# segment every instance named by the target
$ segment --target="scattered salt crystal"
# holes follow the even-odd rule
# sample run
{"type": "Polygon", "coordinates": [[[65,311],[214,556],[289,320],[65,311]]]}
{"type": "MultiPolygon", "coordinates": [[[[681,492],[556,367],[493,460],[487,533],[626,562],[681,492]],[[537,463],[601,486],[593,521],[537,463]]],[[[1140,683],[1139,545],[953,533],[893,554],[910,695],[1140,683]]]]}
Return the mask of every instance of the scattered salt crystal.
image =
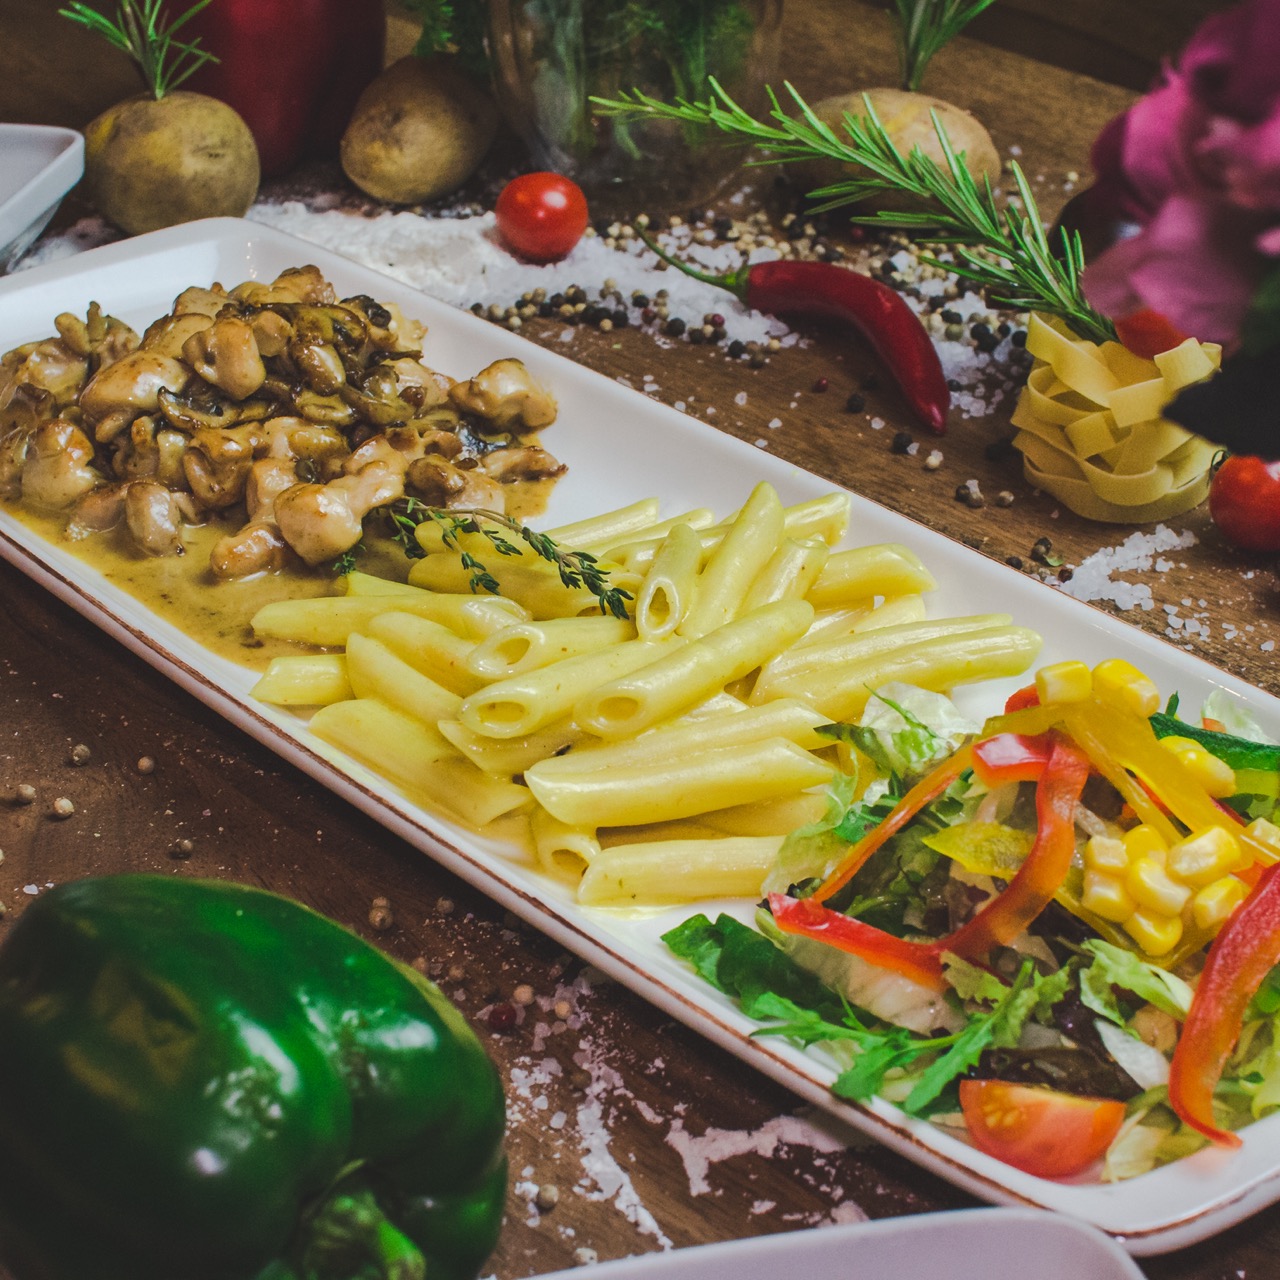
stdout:
{"type": "Polygon", "coordinates": [[[1272,652],[1275,648],[1275,640],[1268,640],[1261,643],[1259,647],[1262,652],[1272,652]]]}
{"type": "Polygon", "coordinates": [[[744,391],[739,391],[734,398],[734,402],[736,405],[743,406],[748,402],[748,394],[744,391]]]}
{"type": "Polygon", "coordinates": [[[1175,533],[1162,524],[1151,533],[1134,533],[1118,547],[1101,549],[1084,559],[1068,581],[1059,585],[1060,590],[1077,599],[1088,601],[1111,601],[1122,609],[1136,608],[1151,609],[1154,603],[1150,585],[1117,579],[1114,575],[1129,571],[1150,571],[1154,566],[1157,553],[1196,545],[1197,539],[1190,530],[1175,533]]]}
{"type": "Polygon", "coordinates": [[[761,449],[768,449],[768,441],[763,438],[758,438],[753,442],[755,446],[761,449]]]}
{"type": "Polygon", "coordinates": [[[782,419],[778,417],[774,417],[767,425],[770,429],[776,429],[782,427],[782,419]]]}
{"type": "Polygon", "coordinates": [[[886,424],[884,419],[879,417],[872,417],[869,424],[872,429],[878,431],[883,429],[886,424]]]}
{"type": "Polygon", "coordinates": [[[676,400],[673,406],[677,411],[684,412],[687,406],[685,400],[676,400]]]}

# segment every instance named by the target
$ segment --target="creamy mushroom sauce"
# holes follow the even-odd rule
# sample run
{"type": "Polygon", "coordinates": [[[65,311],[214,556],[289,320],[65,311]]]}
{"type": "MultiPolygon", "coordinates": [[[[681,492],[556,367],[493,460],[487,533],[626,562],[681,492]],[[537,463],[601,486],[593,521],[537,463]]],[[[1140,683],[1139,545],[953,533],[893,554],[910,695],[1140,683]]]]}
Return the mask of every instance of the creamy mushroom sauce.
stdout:
{"type": "MultiPolygon", "coordinates": [[[[0,498],[0,507],[12,517],[95,570],[156,614],[221,657],[262,671],[272,657],[308,651],[309,646],[255,637],[249,622],[260,607],[276,600],[342,594],[342,581],[325,568],[310,569],[299,563],[288,571],[237,580],[219,581],[209,570],[209,551],[228,526],[216,520],[183,529],[186,554],[176,557],[150,557],[139,552],[122,529],[78,541],[65,537],[66,513],[36,510],[20,501],[0,498]]],[[[357,562],[361,571],[404,582],[411,563],[390,540],[368,533],[357,562]]],[[[531,519],[544,510],[555,480],[517,482],[508,486],[507,512],[519,520],[531,519]]]]}

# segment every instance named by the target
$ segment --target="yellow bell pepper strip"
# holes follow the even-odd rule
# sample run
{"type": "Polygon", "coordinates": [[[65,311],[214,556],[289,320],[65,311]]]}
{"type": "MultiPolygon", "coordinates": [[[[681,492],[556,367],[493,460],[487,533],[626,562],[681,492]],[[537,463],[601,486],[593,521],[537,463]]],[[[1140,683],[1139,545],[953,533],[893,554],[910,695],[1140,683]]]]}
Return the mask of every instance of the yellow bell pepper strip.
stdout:
{"type": "MultiPolygon", "coordinates": [[[[937,990],[943,982],[942,957],[948,953],[979,961],[994,945],[1010,943],[1048,904],[1065,878],[1074,853],[1074,812],[1090,771],[1089,759],[1065,738],[1055,735],[1037,786],[1037,835],[1028,855],[1004,892],[984,905],[972,919],[951,934],[929,943],[899,938],[823,906],[818,894],[800,901],[777,893],[768,899],[777,926],[784,931],[820,940],[937,990]]],[[[927,779],[936,795],[946,788],[939,778],[946,770],[937,770],[927,779]]],[[[967,765],[973,750],[960,751],[967,765]]]]}
{"type": "Polygon", "coordinates": [[[971,766],[972,752],[970,747],[962,747],[910,789],[883,821],[857,841],[811,896],[812,901],[824,902],[841,889],[879,848],[923,809],[939,797],[971,766]]]}
{"type": "Polygon", "coordinates": [[[1240,1036],[1246,1007],[1267,974],[1280,960],[1280,863],[1267,867],[1249,897],[1226,922],[1212,944],[1173,1057],[1168,1085],[1170,1104],[1180,1119],[1217,1144],[1240,1146],[1239,1136],[1218,1127],[1213,1116],[1212,1102],[1215,1086],[1240,1036]]]}

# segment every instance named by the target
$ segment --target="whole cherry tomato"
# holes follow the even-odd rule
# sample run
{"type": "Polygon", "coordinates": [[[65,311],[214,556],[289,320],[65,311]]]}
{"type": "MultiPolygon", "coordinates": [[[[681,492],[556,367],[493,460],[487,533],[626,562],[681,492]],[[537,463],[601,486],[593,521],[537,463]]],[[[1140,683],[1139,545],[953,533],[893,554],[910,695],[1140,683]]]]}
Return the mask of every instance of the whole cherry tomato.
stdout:
{"type": "Polygon", "coordinates": [[[1047,1088],[999,1081],[962,1079],[959,1090],[962,1111],[970,1134],[977,1148],[1023,1171],[1044,1178],[1065,1178],[1081,1172],[1103,1155],[1122,1124],[1126,1110],[1121,1102],[1066,1094],[1047,1088]]]}
{"type": "Polygon", "coordinates": [[[1212,481],[1209,498],[1210,513],[1215,524],[1230,543],[1244,550],[1264,552],[1280,551],[1280,461],[1265,461],[1255,456],[1231,456],[1219,467],[1212,481]]]}
{"type": "Polygon", "coordinates": [[[556,261],[567,255],[579,241],[587,226],[588,206],[582,190],[571,180],[561,175],[548,172],[535,172],[515,178],[504,188],[494,207],[498,231],[508,247],[526,259],[540,263],[556,261]]]}

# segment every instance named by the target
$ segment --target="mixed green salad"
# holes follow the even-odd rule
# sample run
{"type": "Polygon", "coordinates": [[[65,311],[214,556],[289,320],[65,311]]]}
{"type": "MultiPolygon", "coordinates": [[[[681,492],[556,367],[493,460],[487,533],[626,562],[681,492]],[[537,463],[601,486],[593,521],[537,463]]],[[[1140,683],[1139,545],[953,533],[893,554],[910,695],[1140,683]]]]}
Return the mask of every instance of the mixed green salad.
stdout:
{"type": "Polygon", "coordinates": [[[878,1097],[963,1132],[982,1150],[1042,1178],[1132,1178],[1211,1142],[1238,1146],[1236,1131],[1280,1103],[1280,751],[1235,698],[1215,691],[1194,720],[1183,720],[1176,696],[1162,711],[1155,684],[1118,658],[1092,668],[1073,662],[1046,667],[985,726],[968,721],[946,697],[902,685],[881,688],[860,723],[828,726],[846,769],[830,790],[827,815],[785,839],[752,928],[729,915],[693,917],[664,936],[668,946],[772,1034],[815,1049],[836,1065],[835,1094],[858,1103],[878,1097]]]}

